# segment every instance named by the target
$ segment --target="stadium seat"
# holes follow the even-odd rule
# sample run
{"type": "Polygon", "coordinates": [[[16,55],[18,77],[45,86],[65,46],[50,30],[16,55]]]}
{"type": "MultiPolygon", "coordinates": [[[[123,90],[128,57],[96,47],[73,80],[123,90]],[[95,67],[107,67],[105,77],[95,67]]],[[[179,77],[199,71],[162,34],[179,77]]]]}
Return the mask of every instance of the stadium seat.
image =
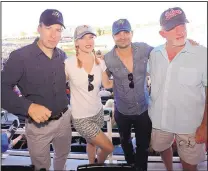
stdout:
{"type": "Polygon", "coordinates": [[[1,119],[3,116],[6,122],[8,121],[8,115],[7,117],[8,112],[4,110],[1,110],[1,119]]]}
{"type": "Polygon", "coordinates": [[[13,165],[2,165],[1,168],[2,171],[35,171],[35,169],[33,165],[28,165],[30,166],[26,165],[28,166],[13,165]]]}
{"type": "Polygon", "coordinates": [[[130,165],[124,164],[88,164],[86,165],[80,165],[77,167],[77,171],[133,171],[136,169],[133,169],[130,165]]]}
{"type": "Polygon", "coordinates": [[[113,99],[113,97],[111,96],[102,96],[101,99],[102,104],[105,105],[106,101],[109,99],[113,99]]]}

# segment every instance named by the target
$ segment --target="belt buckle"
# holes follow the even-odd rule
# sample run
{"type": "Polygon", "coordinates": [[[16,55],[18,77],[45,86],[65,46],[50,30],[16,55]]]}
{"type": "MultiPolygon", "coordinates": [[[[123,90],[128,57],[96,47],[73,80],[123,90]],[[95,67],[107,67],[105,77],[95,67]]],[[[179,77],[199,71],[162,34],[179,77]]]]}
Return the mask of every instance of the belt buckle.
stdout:
{"type": "Polygon", "coordinates": [[[62,113],[61,113],[53,118],[55,119],[53,120],[58,120],[61,116],[62,118],[62,113]]]}
{"type": "Polygon", "coordinates": [[[49,122],[51,120],[58,120],[62,115],[60,117],[60,114],[49,118],[49,122]]]}
{"type": "Polygon", "coordinates": [[[60,113],[61,115],[61,116],[65,114],[68,109],[68,107],[66,108],[60,113]]]}
{"type": "Polygon", "coordinates": [[[67,111],[63,112],[64,111],[61,112],[57,115],[53,117],[52,117],[48,120],[57,120],[63,116],[63,114],[67,111]]]}

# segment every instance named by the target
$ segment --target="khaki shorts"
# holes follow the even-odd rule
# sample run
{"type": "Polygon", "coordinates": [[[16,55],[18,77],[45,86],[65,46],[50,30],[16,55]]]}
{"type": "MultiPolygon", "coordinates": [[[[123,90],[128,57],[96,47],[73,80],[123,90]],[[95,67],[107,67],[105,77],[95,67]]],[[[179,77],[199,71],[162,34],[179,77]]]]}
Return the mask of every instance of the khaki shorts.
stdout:
{"type": "Polygon", "coordinates": [[[176,134],[168,132],[163,131],[158,129],[154,129],[152,130],[151,141],[152,147],[155,151],[160,152],[165,150],[172,146],[174,139],[176,140],[177,147],[177,151],[180,158],[187,163],[192,165],[196,165],[200,163],[205,160],[206,156],[206,151],[205,144],[197,144],[195,141],[195,134],[176,134]]]}

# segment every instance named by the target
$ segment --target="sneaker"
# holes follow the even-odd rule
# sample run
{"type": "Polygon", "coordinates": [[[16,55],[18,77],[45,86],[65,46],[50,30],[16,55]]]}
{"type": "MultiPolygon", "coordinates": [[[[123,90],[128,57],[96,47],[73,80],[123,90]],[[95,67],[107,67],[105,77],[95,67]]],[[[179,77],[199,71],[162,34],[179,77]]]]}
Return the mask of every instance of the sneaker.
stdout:
{"type": "Polygon", "coordinates": [[[20,123],[18,119],[15,119],[8,130],[6,131],[11,134],[10,135],[9,137],[8,135],[8,139],[11,140],[17,130],[17,129],[20,125],[20,123]]]}

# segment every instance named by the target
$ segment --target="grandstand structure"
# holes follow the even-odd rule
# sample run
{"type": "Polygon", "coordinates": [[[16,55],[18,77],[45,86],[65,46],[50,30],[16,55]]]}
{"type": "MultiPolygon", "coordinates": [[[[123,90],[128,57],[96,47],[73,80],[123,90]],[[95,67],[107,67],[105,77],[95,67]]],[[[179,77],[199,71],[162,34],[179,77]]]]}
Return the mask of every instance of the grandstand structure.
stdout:
{"type": "MultiPolygon", "coordinates": [[[[84,164],[88,164],[85,141],[78,133],[74,128],[71,129],[73,130],[72,137],[73,135],[72,142],[71,151],[68,156],[67,165],[67,170],[77,170],[77,166],[84,164]]],[[[115,148],[114,152],[108,157],[106,163],[114,164],[125,163],[125,161],[122,149],[120,145],[119,136],[118,130],[116,128],[112,128],[111,122],[112,112],[110,108],[105,108],[105,120],[106,126],[102,129],[108,136],[114,144],[115,148]]],[[[20,145],[24,142],[20,142],[17,146],[12,149],[8,150],[7,152],[2,155],[2,166],[9,165],[18,165],[22,166],[31,164],[29,152],[27,149],[27,145],[26,143],[22,146],[20,145]]],[[[14,50],[32,42],[37,36],[32,35],[28,35],[25,37],[8,37],[3,39],[2,50],[2,62],[8,58],[10,52],[14,50]],[[24,43],[20,42],[17,43],[18,40],[28,40],[24,43]],[[8,41],[12,40],[11,39],[16,41],[12,43],[8,41]]],[[[160,156],[154,152],[150,152],[148,159],[148,170],[156,170],[160,171],[165,169],[164,165],[160,156]]],[[[113,46],[112,42],[107,42],[112,35],[105,35],[97,38],[97,47],[102,51],[110,48],[113,46]],[[103,45],[102,42],[106,42],[103,45]]],[[[2,132],[5,132],[12,122],[15,116],[12,114],[5,112],[2,115],[2,132]]],[[[72,36],[73,28],[70,28],[65,30],[63,37],[61,41],[62,45],[67,42],[73,42],[72,36]]],[[[173,161],[174,170],[182,170],[182,166],[181,166],[179,158],[175,152],[174,156],[173,161]]],[[[207,170],[207,157],[206,160],[199,165],[198,170],[204,171],[207,170]]],[[[16,133],[17,135],[25,132],[24,128],[24,122],[23,120],[21,126],[16,133]]],[[[52,149],[52,145],[51,147],[51,160],[54,156],[52,149]]],[[[108,98],[103,97],[103,105],[108,98]]],[[[141,34],[141,29],[138,32],[139,35],[147,35],[145,34],[141,34]]],[[[134,130],[132,130],[132,139],[134,136],[134,130]]],[[[50,167],[53,169],[53,166],[50,167]]],[[[150,33],[153,31],[149,31],[150,33]]],[[[134,33],[137,34],[137,32],[134,33]]]]}
{"type": "MultiPolygon", "coordinates": [[[[72,136],[72,144],[71,149],[72,149],[68,156],[67,163],[67,170],[77,170],[77,167],[84,164],[88,164],[87,156],[85,146],[86,145],[84,140],[79,134],[72,126],[72,131],[73,129],[72,136]]],[[[108,136],[115,146],[115,150],[112,154],[108,156],[106,163],[113,164],[125,163],[125,161],[123,153],[121,148],[119,144],[119,136],[118,131],[116,128],[112,128],[111,121],[112,111],[109,107],[104,109],[105,113],[105,123],[106,123],[103,129],[103,130],[107,136],[108,136]]],[[[3,166],[8,165],[29,165],[31,164],[29,152],[26,147],[28,146],[25,143],[25,147],[21,146],[21,148],[19,147],[13,147],[15,148],[9,150],[5,153],[2,156],[2,164],[3,166]]],[[[148,158],[148,170],[165,170],[164,163],[163,165],[162,160],[160,156],[153,153],[150,153],[149,157],[148,158]]],[[[8,113],[4,112],[2,116],[2,132],[5,132],[9,126],[9,125],[16,116],[13,115],[8,113]]],[[[174,165],[173,163],[175,171],[176,170],[182,170],[182,169],[179,158],[176,154],[173,159],[174,165]]],[[[198,169],[201,170],[207,170],[207,157],[206,160],[200,164],[198,169]]],[[[24,128],[24,123],[22,120],[21,125],[21,126],[16,132],[17,135],[25,132],[24,128]]],[[[51,158],[53,158],[54,154],[51,147],[51,158]]],[[[133,130],[132,132],[132,139],[135,135],[133,130]]],[[[51,166],[51,169],[53,169],[53,166],[51,166]]]]}

